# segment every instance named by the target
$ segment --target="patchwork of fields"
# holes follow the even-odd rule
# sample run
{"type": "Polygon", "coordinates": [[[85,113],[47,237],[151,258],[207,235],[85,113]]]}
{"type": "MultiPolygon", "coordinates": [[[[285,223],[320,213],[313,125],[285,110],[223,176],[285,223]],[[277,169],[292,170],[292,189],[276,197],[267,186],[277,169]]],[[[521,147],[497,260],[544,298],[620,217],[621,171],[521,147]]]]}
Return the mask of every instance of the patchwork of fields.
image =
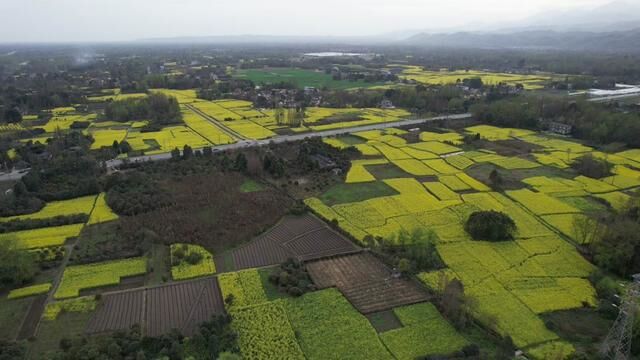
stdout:
{"type": "MultiPolygon", "coordinates": [[[[516,345],[539,358],[547,351],[560,348],[569,353],[573,348],[546,327],[539,314],[596,305],[596,294],[587,277],[596,269],[578,253],[574,246],[590,240],[576,231],[575,218],[584,217],[590,203],[606,202],[613,209],[619,209],[628,197],[626,189],[640,187],[640,171],[635,170],[639,156],[635,150],[610,155],[620,163],[614,169],[615,175],[607,178],[595,179],[572,175],[566,168],[581,155],[606,156],[584,145],[563,139],[548,137],[525,130],[495,128],[488,126],[476,126],[464,130],[492,141],[517,140],[540,146],[534,153],[517,156],[505,156],[486,149],[462,150],[460,133],[422,133],[418,143],[408,143],[399,131],[394,134],[378,131],[353,134],[363,139],[363,145],[377,149],[363,154],[367,158],[354,161],[344,184],[357,194],[359,187],[391,190],[382,192],[368,191],[366,198],[356,201],[333,196],[329,204],[318,198],[310,198],[305,201],[316,213],[329,221],[337,221],[342,230],[363,242],[368,235],[394,240],[400,230],[431,229],[438,236],[437,251],[448,268],[442,271],[420,274],[421,281],[438,292],[441,276],[462,280],[467,293],[477,301],[474,311],[476,318],[501,333],[512,337],[516,345]],[[516,241],[494,243],[473,241],[464,229],[464,224],[471,213],[479,210],[495,210],[509,214],[517,226],[516,241]],[[479,174],[474,169],[489,166],[522,175],[521,189],[498,193],[469,174],[479,174]],[[563,177],[548,176],[549,172],[564,173],[563,177]],[[550,158],[558,161],[543,161],[550,158]]],[[[342,148],[350,145],[338,139],[327,139],[328,144],[342,148]]]]}
{"type": "MultiPolygon", "coordinates": [[[[594,209],[621,210],[640,183],[640,151],[630,150],[608,155],[579,143],[528,131],[479,125],[460,132],[422,132],[417,139],[404,130],[390,129],[361,132],[324,141],[337,148],[357,147],[363,155],[353,161],[344,183],[304,202],[320,217],[333,223],[365,247],[370,237],[399,241],[398,232],[428,229],[436,234],[435,248],[447,268],[418,274],[417,278],[434,293],[442,292],[442,278],[461,280],[466,294],[473,299],[473,318],[501,335],[507,335],[534,360],[573,353],[573,346],[545,325],[544,316],[552,312],[597,306],[596,293],[588,278],[595,269],[575,248],[593,239],[576,225],[594,209]],[[471,212],[494,209],[508,214],[518,227],[513,241],[496,243],[473,241],[463,227],[471,212]],[[569,166],[586,154],[613,162],[612,175],[598,179],[578,175],[569,166]],[[502,192],[491,188],[488,174],[493,168],[509,176],[510,187],[502,192]],[[533,150],[507,154],[490,144],[526,143],[533,150]],[[483,148],[463,143],[464,134],[479,134],[489,145],[483,148]]],[[[355,359],[412,359],[420,356],[453,353],[472,343],[467,336],[456,331],[429,300],[433,297],[418,283],[399,278],[378,259],[314,216],[289,216],[253,240],[224,253],[213,254],[198,245],[175,243],[167,248],[167,277],[170,284],[130,290],[118,290],[97,298],[93,293],[107,291],[131,278],[146,276],[151,272],[153,255],[67,266],[62,273],[60,283],[45,281],[10,292],[7,302],[36,296],[53,298],[43,306],[42,321],[51,322],[68,313],[87,314],[86,334],[98,334],[127,328],[141,322],[145,334],[157,337],[176,327],[188,335],[195,333],[197,323],[228,310],[244,358],[355,359]],[[269,268],[290,258],[306,262],[308,273],[318,289],[297,297],[286,296],[269,281],[269,268]],[[384,329],[375,328],[370,319],[382,313],[396,320],[394,325],[384,329]]],[[[265,114],[252,109],[246,101],[205,102],[194,100],[189,105],[207,115],[203,117],[184,107],[186,125],[143,134],[135,130],[103,130],[131,140],[130,144],[150,152],[170,150],[173,145],[194,141],[209,145],[214,138],[234,140],[208,117],[239,134],[258,137],[271,130],[265,114]]],[[[86,227],[119,219],[101,194],[48,203],[39,211],[21,216],[0,218],[0,222],[31,219],[46,219],[61,215],[85,215],[81,223],[0,234],[0,241],[15,241],[20,249],[35,251],[63,246],[87,231],[86,227]]],[[[309,124],[320,123],[337,113],[309,108],[309,124]]],[[[404,116],[400,111],[390,111],[391,116],[404,116]]],[[[178,93],[186,103],[190,94],[178,93]]],[[[378,110],[362,109],[372,115],[378,110]]]]}
{"type": "Polygon", "coordinates": [[[390,65],[390,67],[399,67],[403,69],[399,76],[404,79],[411,80],[421,83],[432,85],[453,85],[466,79],[481,78],[484,85],[496,85],[500,83],[504,83],[513,86],[517,84],[522,84],[526,90],[535,90],[544,88],[544,83],[551,79],[551,75],[545,74],[528,75],[522,74],[498,73],[484,71],[472,70],[466,70],[449,71],[445,70],[437,71],[431,71],[425,70],[418,66],[394,65],[390,65]]]}
{"type": "Polygon", "coordinates": [[[423,303],[393,309],[405,315],[399,328],[378,334],[366,317],[357,311],[347,299],[335,287],[309,293],[297,298],[286,297],[270,298],[264,286],[271,286],[262,281],[259,272],[255,270],[245,270],[237,273],[224,274],[220,276],[220,287],[225,298],[232,294],[234,299],[229,310],[234,320],[232,325],[238,333],[241,352],[244,358],[261,359],[282,358],[297,359],[408,359],[421,355],[447,354],[458,350],[468,343],[455,331],[429,303],[423,303]],[[402,341],[422,343],[420,348],[402,348],[402,341]],[[427,333],[426,328],[443,330],[437,334],[427,333]],[[430,314],[418,320],[414,320],[426,312],[430,314]]]}
{"type": "MultiPolygon", "coordinates": [[[[206,147],[234,143],[240,140],[258,140],[271,138],[282,132],[311,132],[397,121],[410,116],[410,112],[400,109],[379,109],[375,108],[355,109],[347,109],[312,107],[305,109],[302,123],[287,121],[287,108],[281,121],[276,120],[276,111],[272,109],[256,109],[250,101],[230,99],[208,101],[197,98],[196,90],[151,89],[150,92],[162,93],[177,99],[181,107],[183,123],[166,126],[159,130],[148,131],[143,128],[149,124],[148,119],[138,119],[134,121],[119,122],[99,120],[96,113],[83,113],[72,107],[51,110],[51,118],[44,124],[37,119],[26,121],[20,126],[7,126],[0,131],[17,131],[27,129],[43,129],[44,133],[32,138],[21,140],[45,143],[57,131],[70,131],[74,123],[84,123],[88,126],[81,131],[86,135],[91,135],[94,140],[91,146],[92,150],[112,147],[115,142],[127,142],[134,153],[150,155],[170,152],[176,148],[182,149],[186,144],[195,149],[206,147]]],[[[117,100],[143,97],[147,94],[122,94],[116,88],[107,95],[88,98],[91,102],[100,103],[117,100]]]]}

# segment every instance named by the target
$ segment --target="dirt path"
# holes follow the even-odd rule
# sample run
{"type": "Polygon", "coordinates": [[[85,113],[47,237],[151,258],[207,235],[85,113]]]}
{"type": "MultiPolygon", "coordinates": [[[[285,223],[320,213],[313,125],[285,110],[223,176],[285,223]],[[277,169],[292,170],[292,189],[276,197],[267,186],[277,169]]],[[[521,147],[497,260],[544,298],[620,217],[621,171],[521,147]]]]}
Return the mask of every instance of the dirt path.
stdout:
{"type": "Polygon", "coordinates": [[[245,136],[223,125],[219,121],[200,110],[193,106],[189,104],[185,104],[185,106],[199,116],[203,118],[217,128],[225,133],[232,138],[236,140],[249,140],[245,136]]]}
{"type": "MultiPolygon", "coordinates": [[[[72,243],[65,245],[65,256],[60,266],[60,270],[57,275],[55,279],[53,280],[51,289],[48,294],[45,302],[45,306],[54,300],[54,295],[58,288],[62,279],[65,270],[70,260],[71,255],[73,250],[75,246],[79,240],[78,236],[72,243]]],[[[37,326],[33,334],[36,335],[37,333],[37,326]]]]}

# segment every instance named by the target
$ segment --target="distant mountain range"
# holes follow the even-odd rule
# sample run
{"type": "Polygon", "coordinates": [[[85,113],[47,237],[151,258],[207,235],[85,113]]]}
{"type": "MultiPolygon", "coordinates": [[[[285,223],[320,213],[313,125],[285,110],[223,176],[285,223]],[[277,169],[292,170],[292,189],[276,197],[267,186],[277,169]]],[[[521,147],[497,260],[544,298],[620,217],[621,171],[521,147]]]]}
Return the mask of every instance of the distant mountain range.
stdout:
{"type": "Polygon", "coordinates": [[[542,13],[516,23],[471,24],[459,29],[407,30],[373,36],[350,37],[346,36],[290,36],[248,35],[193,37],[154,39],[139,40],[145,43],[241,44],[252,44],[269,45],[288,44],[364,46],[370,45],[401,44],[422,47],[479,48],[548,49],[640,52],[640,1],[618,0],[593,9],[579,9],[542,13]]]}
{"type": "Polygon", "coordinates": [[[640,3],[619,0],[593,9],[581,9],[566,11],[542,13],[516,23],[487,25],[483,26],[470,26],[468,31],[425,31],[407,38],[406,42],[419,46],[442,47],[548,49],[620,51],[640,52],[640,3]]]}
{"type": "Polygon", "coordinates": [[[531,17],[517,24],[511,24],[508,28],[503,30],[544,30],[567,31],[608,32],[630,30],[640,28],[640,2],[635,1],[633,2],[622,0],[618,0],[593,9],[576,9],[568,11],[550,12],[542,13],[531,17]]]}
{"type": "Polygon", "coordinates": [[[609,32],[593,32],[577,31],[563,32],[547,30],[541,31],[527,31],[478,33],[466,32],[442,34],[418,34],[406,40],[407,43],[416,46],[462,48],[473,48],[498,49],[502,48],[519,49],[549,49],[603,51],[613,51],[640,52],[640,28],[632,30],[609,32]]]}

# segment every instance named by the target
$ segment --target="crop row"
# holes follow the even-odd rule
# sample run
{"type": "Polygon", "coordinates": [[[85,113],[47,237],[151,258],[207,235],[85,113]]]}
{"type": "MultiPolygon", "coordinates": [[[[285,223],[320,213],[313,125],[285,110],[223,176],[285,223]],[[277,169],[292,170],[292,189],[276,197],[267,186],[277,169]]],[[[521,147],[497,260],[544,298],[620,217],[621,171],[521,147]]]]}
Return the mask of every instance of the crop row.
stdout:
{"type": "Polygon", "coordinates": [[[284,310],[279,302],[271,302],[239,309],[231,311],[234,320],[232,325],[238,334],[238,341],[243,358],[248,359],[304,359],[305,357],[296,340],[295,335],[288,321],[284,310]]]}
{"type": "Polygon", "coordinates": [[[262,286],[260,275],[256,269],[243,270],[243,271],[220,274],[218,278],[224,301],[228,301],[231,297],[232,301],[227,305],[233,308],[240,308],[252,305],[261,304],[268,301],[267,297],[262,286]]]}
{"type": "Polygon", "coordinates": [[[63,275],[61,282],[54,296],[57,299],[64,299],[78,296],[81,290],[113,285],[118,285],[122,277],[134,276],[146,273],[147,267],[146,258],[141,257],[82,265],[70,266],[65,269],[63,275]]]}

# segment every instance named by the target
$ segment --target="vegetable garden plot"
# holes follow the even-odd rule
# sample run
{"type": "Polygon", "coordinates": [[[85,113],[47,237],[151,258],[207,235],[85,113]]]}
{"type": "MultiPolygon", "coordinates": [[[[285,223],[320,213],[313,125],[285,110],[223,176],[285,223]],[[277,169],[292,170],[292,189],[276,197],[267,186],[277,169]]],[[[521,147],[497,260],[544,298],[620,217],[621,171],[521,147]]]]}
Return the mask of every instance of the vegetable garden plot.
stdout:
{"type": "Polygon", "coordinates": [[[224,313],[224,306],[216,278],[208,278],[183,282],[168,284],[152,288],[123,291],[104,295],[100,305],[95,311],[87,325],[85,332],[91,334],[129,329],[132,324],[139,323],[142,327],[143,334],[149,336],[158,336],[169,333],[173,329],[178,329],[184,336],[190,336],[196,333],[198,324],[211,319],[213,315],[224,313]]]}
{"type": "Polygon", "coordinates": [[[142,324],[143,318],[144,295],[145,290],[135,290],[114,294],[104,295],[96,311],[87,324],[85,332],[89,334],[101,333],[128,329],[135,324],[142,324]]]}
{"type": "Polygon", "coordinates": [[[320,260],[308,263],[307,268],[315,284],[320,288],[336,286],[357,309],[364,314],[387,310],[399,306],[411,304],[428,300],[429,296],[415,284],[408,280],[394,277],[389,269],[372,255],[365,253],[349,255],[320,260]]]}
{"type": "Polygon", "coordinates": [[[301,260],[309,260],[329,256],[356,252],[360,249],[341,235],[332,230],[322,221],[311,215],[306,215],[299,217],[291,216],[285,218],[275,226],[246,245],[231,251],[236,270],[279,264],[290,258],[295,258],[301,260]]]}

